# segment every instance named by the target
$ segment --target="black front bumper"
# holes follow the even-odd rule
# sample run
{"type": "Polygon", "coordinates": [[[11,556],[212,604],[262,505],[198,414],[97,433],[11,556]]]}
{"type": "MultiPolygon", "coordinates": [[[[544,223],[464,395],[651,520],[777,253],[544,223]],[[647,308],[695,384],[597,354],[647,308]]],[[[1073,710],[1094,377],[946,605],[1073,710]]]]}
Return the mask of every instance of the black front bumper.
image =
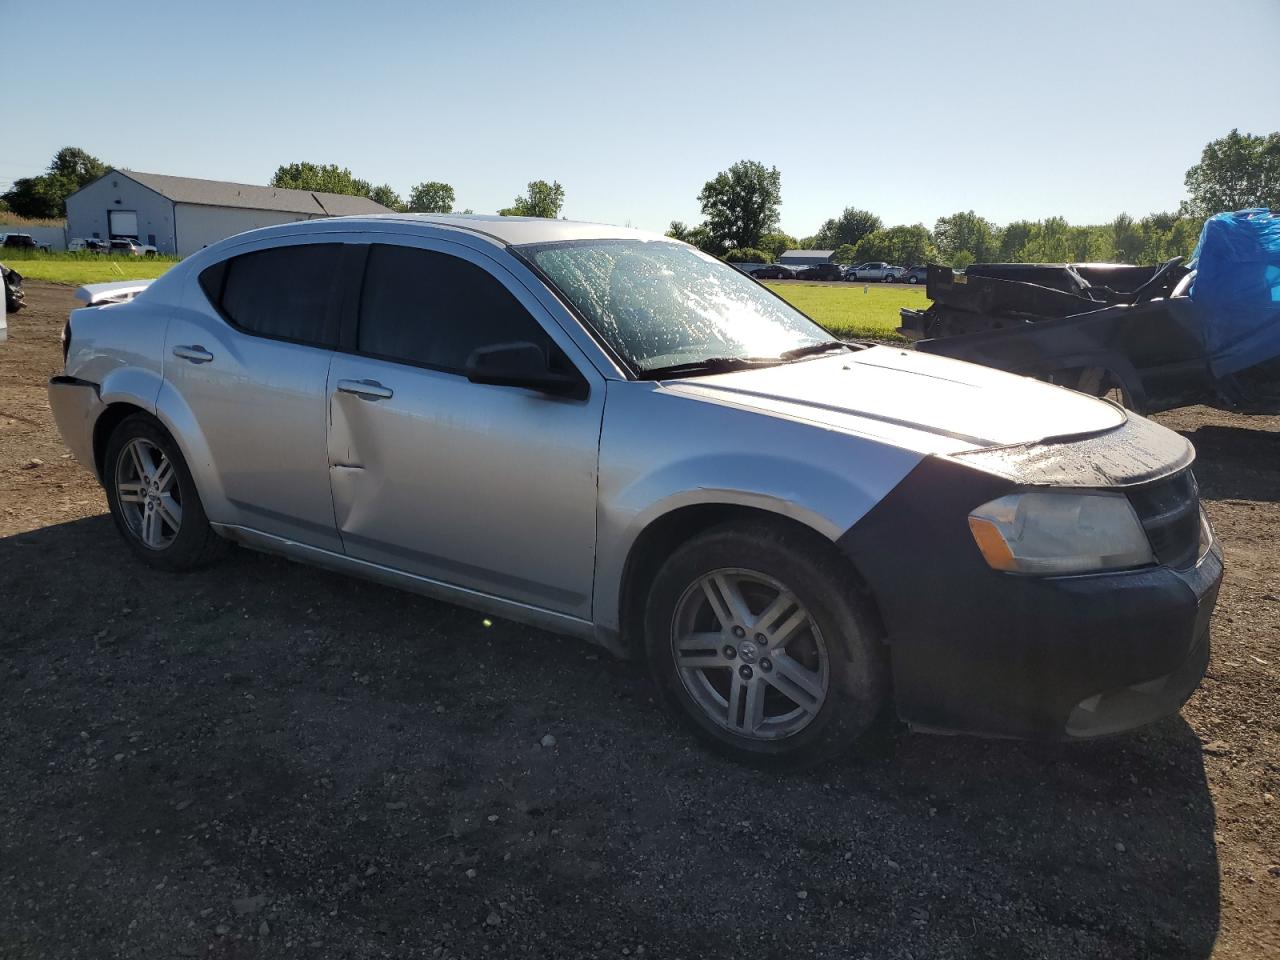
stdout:
{"type": "Polygon", "coordinates": [[[929,459],[839,540],[875,594],[889,644],[898,714],[911,725],[930,730],[1042,739],[1069,739],[1113,733],[1147,724],[1177,711],[1203,678],[1209,655],[1209,621],[1222,575],[1221,553],[1216,545],[1186,569],[1158,566],[1117,573],[1063,577],[1024,577],[994,571],[984,562],[968,530],[967,515],[975,506],[1019,488],[1011,481],[949,462],[929,459]]]}

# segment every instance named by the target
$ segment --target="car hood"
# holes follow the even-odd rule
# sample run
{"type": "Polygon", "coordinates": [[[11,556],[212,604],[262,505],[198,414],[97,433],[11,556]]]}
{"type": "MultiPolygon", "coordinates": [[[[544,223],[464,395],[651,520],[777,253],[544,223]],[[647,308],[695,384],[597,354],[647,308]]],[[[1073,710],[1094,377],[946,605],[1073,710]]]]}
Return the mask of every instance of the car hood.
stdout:
{"type": "Polygon", "coordinates": [[[1124,410],[1093,397],[986,367],[884,345],[848,353],[827,355],[786,364],[663,382],[663,389],[686,396],[723,403],[873,437],[925,453],[951,454],[989,447],[1022,444],[1094,434],[1114,429],[1126,421],[1124,410]]]}

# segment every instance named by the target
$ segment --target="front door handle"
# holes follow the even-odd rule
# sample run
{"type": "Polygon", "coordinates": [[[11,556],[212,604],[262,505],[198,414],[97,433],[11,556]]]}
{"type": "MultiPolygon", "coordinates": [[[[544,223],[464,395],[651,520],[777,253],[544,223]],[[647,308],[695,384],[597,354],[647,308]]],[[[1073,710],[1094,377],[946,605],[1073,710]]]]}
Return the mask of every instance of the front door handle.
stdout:
{"type": "Polygon", "coordinates": [[[393,390],[373,380],[358,380],[342,379],[337,382],[336,388],[338,392],[351,394],[367,400],[391,399],[394,394],[393,390]]]}
{"type": "Polygon", "coordinates": [[[213,354],[205,349],[200,345],[180,345],[173,348],[173,355],[179,358],[198,364],[211,362],[214,358],[213,354]]]}

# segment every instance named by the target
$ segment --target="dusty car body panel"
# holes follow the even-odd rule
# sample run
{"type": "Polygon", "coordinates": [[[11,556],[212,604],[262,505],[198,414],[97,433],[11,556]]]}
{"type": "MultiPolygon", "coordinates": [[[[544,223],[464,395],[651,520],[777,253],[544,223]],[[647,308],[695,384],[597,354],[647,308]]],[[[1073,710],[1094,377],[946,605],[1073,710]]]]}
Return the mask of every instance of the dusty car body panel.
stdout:
{"type": "Polygon", "coordinates": [[[969,361],[1043,379],[1099,396],[1119,388],[1126,405],[1140,412],[1154,412],[1213,396],[1215,385],[1204,344],[1204,312],[1186,293],[1189,282],[1187,270],[1176,260],[1154,267],[1095,264],[982,264],[957,275],[948,267],[930,266],[927,293],[935,303],[925,311],[903,310],[901,331],[923,352],[969,361]]]}

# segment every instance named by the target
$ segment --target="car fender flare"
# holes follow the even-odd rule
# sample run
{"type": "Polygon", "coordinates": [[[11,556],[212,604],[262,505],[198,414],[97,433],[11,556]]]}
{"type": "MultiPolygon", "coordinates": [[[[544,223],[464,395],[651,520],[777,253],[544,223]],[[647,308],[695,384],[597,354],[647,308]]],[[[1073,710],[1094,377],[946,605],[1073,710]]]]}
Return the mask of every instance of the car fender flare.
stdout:
{"type": "Polygon", "coordinates": [[[781,457],[762,457],[758,454],[709,455],[673,463],[636,479],[634,483],[603,501],[612,505],[598,516],[594,616],[599,629],[619,631],[622,586],[633,551],[645,530],[669,515],[689,507],[712,506],[756,510],[796,522],[833,543],[888,493],[922,459],[920,454],[895,450],[899,456],[887,458],[885,470],[856,475],[837,473],[819,466],[781,457]]]}

